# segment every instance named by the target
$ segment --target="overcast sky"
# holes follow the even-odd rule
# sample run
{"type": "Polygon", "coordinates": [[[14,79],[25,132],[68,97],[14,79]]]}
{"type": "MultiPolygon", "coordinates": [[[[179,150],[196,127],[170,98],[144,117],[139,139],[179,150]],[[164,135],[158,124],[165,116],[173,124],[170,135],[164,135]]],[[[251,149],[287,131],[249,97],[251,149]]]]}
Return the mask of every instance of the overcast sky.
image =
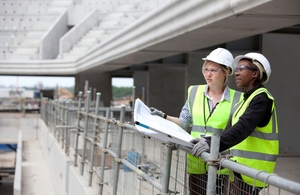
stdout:
{"type": "Polygon", "coordinates": [[[113,78],[112,80],[112,84],[113,86],[122,87],[132,87],[133,85],[133,79],[131,78],[113,78]]]}
{"type": "MultiPolygon", "coordinates": [[[[44,77],[38,76],[0,76],[0,85],[7,87],[11,86],[26,87],[32,87],[39,83],[41,83],[46,87],[56,87],[54,86],[69,87],[74,86],[75,82],[75,78],[73,77],[56,77],[42,76],[44,77]]],[[[112,80],[112,84],[113,86],[122,87],[132,87],[133,85],[133,79],[131,78],[113,78],[112,80]]]]}

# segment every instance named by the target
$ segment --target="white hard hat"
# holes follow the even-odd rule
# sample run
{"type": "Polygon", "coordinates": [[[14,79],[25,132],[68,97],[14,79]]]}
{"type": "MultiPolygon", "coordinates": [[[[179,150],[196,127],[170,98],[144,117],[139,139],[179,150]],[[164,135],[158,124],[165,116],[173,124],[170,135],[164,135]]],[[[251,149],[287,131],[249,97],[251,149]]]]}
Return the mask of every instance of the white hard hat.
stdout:
{"type": "Polygon", "coordinates": [[[233,72],[232,61],[233,63],[233,55],[226,49],[222,48],[218,48],[214,50],[205,58],[201,58],[204,60],[207,60],[212,61],[221,65],[223,65],[229,67],[231,69],[231,73],[230,74],[234,73],[233,72]]]}
{"type": "Polygon", "coordinates": [[[236,57],[235,58],[233,62],[233,67],[236,67],[238,63],[241,59],[249,59],[253,61],[258,61],[263,67],[267,76],[266,80],[262,83],[264,84],[267,83],[271,74],[271,67],[269,62],[266,57],[259,53],[256,53],[252,52],[244,55],[240,55],[236,57]]]}

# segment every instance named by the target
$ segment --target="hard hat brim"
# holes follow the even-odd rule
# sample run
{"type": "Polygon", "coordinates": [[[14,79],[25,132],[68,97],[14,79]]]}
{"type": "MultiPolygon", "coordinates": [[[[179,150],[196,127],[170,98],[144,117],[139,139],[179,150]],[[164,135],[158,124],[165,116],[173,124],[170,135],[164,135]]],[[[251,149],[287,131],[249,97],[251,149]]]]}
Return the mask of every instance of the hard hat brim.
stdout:
{"type": "Polygon", "coordinates": [[[238,55],[240,56],[236,56],[233,62],[233,68],[235,68],[241,59],[246,59],[253,60],[253,58],[243,55],[238,55]]]}

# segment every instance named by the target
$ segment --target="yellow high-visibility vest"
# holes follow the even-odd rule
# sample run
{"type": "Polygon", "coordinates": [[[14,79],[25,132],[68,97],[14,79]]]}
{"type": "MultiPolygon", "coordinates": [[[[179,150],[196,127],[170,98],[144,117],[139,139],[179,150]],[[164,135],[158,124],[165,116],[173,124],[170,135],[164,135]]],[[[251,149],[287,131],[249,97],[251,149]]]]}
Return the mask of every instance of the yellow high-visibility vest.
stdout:
{"type": "MultiPolygon", "coordinates": [[[[193,124],[191,134],[194,138],[200,137],[201,134],[212,135],[214,131],[220,131],[219,133],[225,129],[228,125],[228,121],[230,117],[235,110],[235,105],[243,98],[242,93],[231,89],[229,90],[230,96],[230,102],[226,101],[219,102],[212,114],[210,114],[210,109],[208,105],[207,99],[204,94],[204,92],[206,85],[196,85],[194,86],[190,86],[188,90],[188,105],[189,111],[192,116],[193,124]]],[[[204,174],[207,170],[206,163],[203,162],[201,158],[198,158],[188,153],[188,173],[193,174],[204,174]]]]}
{"type": "MultiPolygon", "coordinates": [[[[257,95],[261,93],[266,93],[269,98],[273,100],[272,111],[272,116],[268,124],[264,127],[256,127],[252,134],[240,143],[230,149],[230,153],[234,156],[231,160],[236,160],[237,162],[260,171],[264,171],[268,173],[273,173],[275,168],[279,148],[278,137],[278,128],[276,110],[275,106],[274,99],[267,89],[263,88],[259,88],[250,95],[250,97],[237,108],[232,118],[232,123],[233,125],[238,122],[239,119],[245,111],[253,98],[257,95]]],[[[248,184],[252,186],[259,187],[263,187],[268,186],[262,182],[249,177],[242,175],[242,179],[248,184]]]]}

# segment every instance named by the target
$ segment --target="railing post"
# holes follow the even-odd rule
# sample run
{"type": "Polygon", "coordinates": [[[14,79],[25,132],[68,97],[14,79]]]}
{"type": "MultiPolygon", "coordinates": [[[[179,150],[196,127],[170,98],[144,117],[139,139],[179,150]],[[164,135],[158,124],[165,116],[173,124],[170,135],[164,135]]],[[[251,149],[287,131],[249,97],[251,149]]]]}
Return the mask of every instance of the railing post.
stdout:
{"type": "Polygon", "coordinates": [[[80,171],[80,172],[82,176],[84,171],[85,157],[86,151],[87,139],[87,135],[88,127],[89,115],[88,117],[90,103],[91,97],[91,92],[89,91],[87,91],[87,95],[85,103],[85,113],[86,111],[85,116],[84,127],[83,142],[82,155],[80,171]]]}
{"type": "Polygon", "coordinates": [[[108,133],[109,123],[108,121],[110,113],[110,109],[108,107],[106,110],[106,118],[107,120],[105,125],[103,141],[102,149],[102,153],[101,164],[99,178],[99,189],[98,194],[101,195],[102,195],[103,191],[104,179],[104,173],[105,167],[106,153],[107,145],[108,133]]]}
{"type": "MultiPolygon", "coordinates": [[[[46,108],[45,107],[46,113],[46,117],[45,115],[47,123],[45,123],[49,126],[52,126],[50,125],[51,123],[51,118],[52,120],[51,115],[51,111],[50,113],[52,106],[51,108],[50,99],[47,99],[46,102],[45,106],[46,108]]],[[[43,100],[44,102],[45,104],[45,100],[43,100]]]]}
{"type": "MultiPolygon", "coordinates": [[[[118,137],[117,149],[115,161],[114,160],[115,168],[115,172],[113,178],[114,178],[113,191],[112,195],[117,195],[117,190],[119,175],[119,161],[121,157],[121,151],[123,135],[123,128],[122,124],[120,124],[119,128],[118,137]]],[[[121,109],[120,119],[120,123],[125,123],[124,122],[125,110],[125,106],[122,106],[121,109]]]]}
{"type": "Polygon", "coordinates": [[[78,143],[80,127],[81,110],[82,102],[82,92],[80,91],[78,95],[79,96],[78,109],[77,118],[78,116],[77,125],[75,139],[75,149],[74,160],[74,164],[75,168],[77,166],[77,162],[78,148],[78,143]]]}
{"type": "Polygon", "coordinates": [[[45,107],[42,100],[44,98],[40,98],[39,110],[41,117],[45,122],[46,125],[47,123],[45,119],[45,115],[44,110],[45,112],[45,107]]]}
{"type": "Polygon", "coordinates": [[[162,194],[166,194],[167,195],[169,192],[169,188],[170,172],[171,168],[172,154],[173,149],[174,145],[173,143],[167,143],[165,144],[166,148],[166,159],[164,167],[163,175],[162,180],[162,194]]]}
{"type": "Polygon", "coordinates": [[[135,98],[136,94],[135,96],[135,88],[137,87],[133,86],[132,89],[132,99],[133,97],[132,102],[132,106],[130,107],[134,108],[135,104],[134,106],[135,102],[136,96],[135,98]]]}
{"type": "Polygon", "coordinates": [[[218,159],[219,150],[220,140],[220,135],[218,131],[214,129],[213,132],[213,134],[211,140],[211,146],[209,158],[207,159],[208,161],[208,166],[209,164],[208,171],[207,190],[207,195],[215,195],[216,187],[216,178],[218,167],[212,162],[216,162],[218,159]]]}
{"type": "Polygon", "coordinates": [[[57,111],[56,113],[56,117],[55,115],[56,121],[55,125],[54,129],[55,128],[56,138],[58,143],[60,143],[60,137],[59,130],[55,127],[61,125],[60,124],[60,119],[59,121],[60,117],[61,110],[60,105],[60,103],[58,99],[56,99],[56,104],[55,106],[57,111]]]}
{"type": "MultiPolygon", "coordinates": [[[[176,153],[176,167],[175,171],[176,169],[175,175],[175,179],[173,180],[177,181],[178,176],[178,172],[179,168],[178,170],[179,166],[179,151],[177,148],[176,153]]],[[[177,188],[177,182],[175,182],[174,190],[178,189],[177,188]]]]}
{"type": "MultiPolygon", "coordinates": [[[[59,118],[61,118],[61,125],[64,126],[66,122],[64,121],[66,121],[65,114],[66,110],[65,109],[66,103],[67,102],[63,101],[61,106],[62,110],[61,114],[63,115],[59,118]]],[[[61,131],[62,149],[64,149],[65,141],[65,133],[66,129],[64,128],[63,128],[59,131],[61,131]]]]}
{"type": "MultiPolygon", "coordinates": [[[[69,154],[69,146],[70,142],[69,137],[70,137],[69,128],[66,128],[65,131],[65,152],[68,156],[69,154]]],[[[71,100],[69,100],[67,101],[66,114],[66,125],[69,126],[71,125],[70,120],[71,122],[71,111],[67,109],[69,108],[71,104],[71,100]]]]}
{"type": "Polygon", "coordinates": [[[49,103],[49,113],[50,121],[49,119],[50,123],[49,121],[50,129],[54,135],[53,129],[54,121],[54,116],[53,118],[54,114],[53,101],[54,100],[50,100],[49,103]]]}
{"type": "Polygon", "coordinates": [[[43,116],[43,118],[45,122],[45,124],[48,124],[48,120],[47,116],[48,106],[47,107],[48,103],[46,106],[46,103],[45,98],[41,98],[43,99],[40,99],[40,112],[43,116]]]}
{"type": "MultiPolygon", "coordinates": [[[[90,162],[89,179],[89,186],[91,186],[92,182],[93,171],[94,159],[94,153],[95,147],[97,140],[97,123],[98,119],[96,118],[94,118],[93,131],[93,140],[91,148],[91,158],[90,162]]],[[[98,116],[100,100],[100,97],[101,93],[97,93],[96,96],[96,102],[95,115],[98,116]]]]}
{"type": "Polygon", "coordinates": [[[142,101],[145,102],[145,87],[142,87],[142,101]]]}
{"type": "MultiPolygon", "coordinates": [[[[59,109],[58,100],[56,99],[53,101],[55,102],[54,105],[54,117],[53,115],[54,119],[54,124],[53,126],[54,136],[57,140],[57,136],[56,138],[57,134],[56,130],[57,120],[58,116],[56,115],[59,115],[59,109]]],[[[59,143],[59,139],[57,142],[59,143]]]]}

